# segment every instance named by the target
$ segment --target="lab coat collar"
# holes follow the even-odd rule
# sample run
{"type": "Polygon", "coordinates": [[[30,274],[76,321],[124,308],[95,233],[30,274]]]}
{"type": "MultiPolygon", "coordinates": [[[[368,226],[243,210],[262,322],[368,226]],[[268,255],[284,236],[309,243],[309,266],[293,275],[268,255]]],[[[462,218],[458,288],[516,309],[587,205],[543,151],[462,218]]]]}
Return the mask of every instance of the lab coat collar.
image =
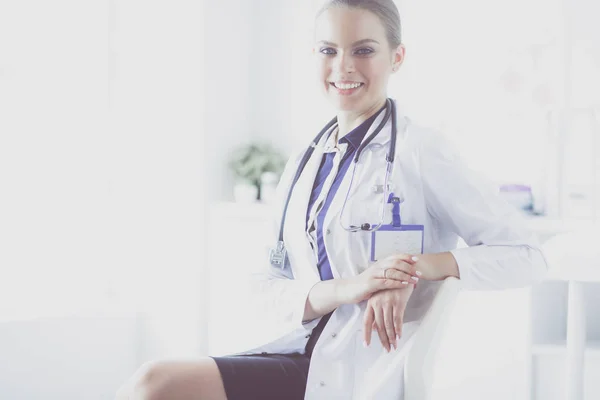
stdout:
{"type": "MultiPolygon", "coordinates": [[[[347,143],[357,149],[377,128],[385,116],[385,107],[384,107],[358,127],[339,140],[341,146],[347,143]],[[363,129],[369,127],[365,134],[363,129]]],[[[386,146],[391,139],[391,116],[385,126],[370,143],[375,143],[386,146]]],[[[398,137],[402,138],[407,121],[406,117],[399,108],[396,101],[392,100],[396,106],[396,114],[398,137]]],[[[329,134],[325,145],[325,152],[331,152],[337,146],[336,139],[337,123],[329,134]]]]}
{"type": "MultiPolygon", "coordinates": [[[[376,143],[382,145],[387,145],[391,138],[392,117],[390,116],[384,127],[370,143],[376,143]]],[[[394,103],[396,111],[396,121],[398,138],[397,145],[401,141],[406,125],[406,120],[405,116],[400,109],[395,99],[391,99],[394,103]]],[[[368,132],[364,137],[360,144],[371,135],[379,125],[385,116],[385,112],[380,112],[376,119],[372,124],[368,132]]]]}

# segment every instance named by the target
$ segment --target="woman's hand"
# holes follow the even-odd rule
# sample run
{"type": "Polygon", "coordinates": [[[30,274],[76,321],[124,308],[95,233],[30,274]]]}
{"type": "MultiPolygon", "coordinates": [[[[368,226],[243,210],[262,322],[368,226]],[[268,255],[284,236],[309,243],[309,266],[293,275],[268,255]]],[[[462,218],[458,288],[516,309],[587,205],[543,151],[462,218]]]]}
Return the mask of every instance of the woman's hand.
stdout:
{"type": "Polygon", "coordinates": [[[373,295],[368,301],[364,316],[364,340],[365,346],[369,345],[371,341],[372,330],[375,328],[378,334],[384,348],[389,352],[391,346],[397,349],[397,341],[402,333],[403,316],[409,299],[414,289],[413,285],[409,285],[401,289],[383,290],[373,295]]]}
{"type": "Polygon", "coordinates": [[[338,299],[341,304],[356,304],[369,299],[376,292],[387,289],[395,289],[406,288],[412,283],[416,283],[421,272],[416,270],[415,261],[411,261],[411,255],[399,254],[388,257],[373,264],[360,274],[355,277],[337,280],[337,293],[338,299]]]}

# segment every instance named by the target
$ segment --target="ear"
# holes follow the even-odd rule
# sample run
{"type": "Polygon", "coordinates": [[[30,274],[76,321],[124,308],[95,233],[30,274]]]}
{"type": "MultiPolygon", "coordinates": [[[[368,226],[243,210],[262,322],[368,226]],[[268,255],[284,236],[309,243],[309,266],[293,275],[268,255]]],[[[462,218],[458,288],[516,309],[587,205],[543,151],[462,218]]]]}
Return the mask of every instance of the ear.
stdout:
{"type": "Polygon", "coordinates": [[[405,54],[406,50],[403,44],[401,44],[393,51],[392,58],[392,71],[395,72],[399,69],[403,62],[405,57],[405,54]]]}

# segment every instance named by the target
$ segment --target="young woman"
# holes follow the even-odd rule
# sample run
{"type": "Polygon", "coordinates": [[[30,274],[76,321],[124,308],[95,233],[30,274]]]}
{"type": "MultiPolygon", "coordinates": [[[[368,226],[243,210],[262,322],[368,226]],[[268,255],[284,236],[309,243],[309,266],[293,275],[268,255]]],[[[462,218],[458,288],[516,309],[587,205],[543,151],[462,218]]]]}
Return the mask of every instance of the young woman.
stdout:
{"type": "Polygon", "coordinates": [[[272,399],[403,399],[403,368],[412,337],[445,277],[459,277],[466,289],[498,289],[522,287],[541,279],[547,267],[542,253],[513,208],[500,200],[489,186],[468,170],[442,135],[412,123],[386,94],[390,75],[398,71],[406,53],[401,41],[399,13],[392,0],[329,0],[316,17],[314,54],[319,67],[318,83],[338,114],[309,148],[291,157],[280,182],[278,208],[284,222],[277,247],[257,290],[265,314],[273,318],[280,330],[266,333],[265,345],[236,356],[208,358],[194,362],[158,362],[143,366],[119,392],[118,399],[213,400],[272,399]],[[456,249],[459,235],[470,247],[456,249]]]}

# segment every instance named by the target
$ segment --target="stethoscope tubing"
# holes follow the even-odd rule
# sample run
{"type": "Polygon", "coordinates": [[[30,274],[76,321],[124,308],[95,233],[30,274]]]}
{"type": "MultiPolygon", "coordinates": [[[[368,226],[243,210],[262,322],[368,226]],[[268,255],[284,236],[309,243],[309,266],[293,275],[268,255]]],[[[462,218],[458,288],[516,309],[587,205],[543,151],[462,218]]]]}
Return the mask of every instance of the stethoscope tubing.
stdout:
{"type": "MultiPolygon", "coordinates": [[[[379,133],[391,118],[392,125],[390,145],[386,157],[386,175],[384,183],[384,198],[381,213],[383,219],[385,200],[388,195],[388,181],[392,168],[395,156],[397,132],[395,103],[389,97],[386,101],[386,108],[384,117],[381,122],[371,135],[365,139],[358,149],[353,160],[354,165],[349,190],[348,188],[340,216],[340,222],[347,202],[354,177],[355,170],[362,152],[379,133]]],[[[337,122],[337,117],[335,117],[325,126],[313,140],[303,156],[298,167],[295,175],[287,195],[280,225],[278,240],[283,243],[283,236],[286,216],[289,204],[294,188],[316,147],[322,138],[337,122]]],[[[348,228],[341,226],[348,231],[368,230],[369,231],[375,230],[370,227],[367,229],[351,226],[349,230],[348,228]]],[[[382,225],[383,221],[375,227],[378,228],[382,225]]]]}

